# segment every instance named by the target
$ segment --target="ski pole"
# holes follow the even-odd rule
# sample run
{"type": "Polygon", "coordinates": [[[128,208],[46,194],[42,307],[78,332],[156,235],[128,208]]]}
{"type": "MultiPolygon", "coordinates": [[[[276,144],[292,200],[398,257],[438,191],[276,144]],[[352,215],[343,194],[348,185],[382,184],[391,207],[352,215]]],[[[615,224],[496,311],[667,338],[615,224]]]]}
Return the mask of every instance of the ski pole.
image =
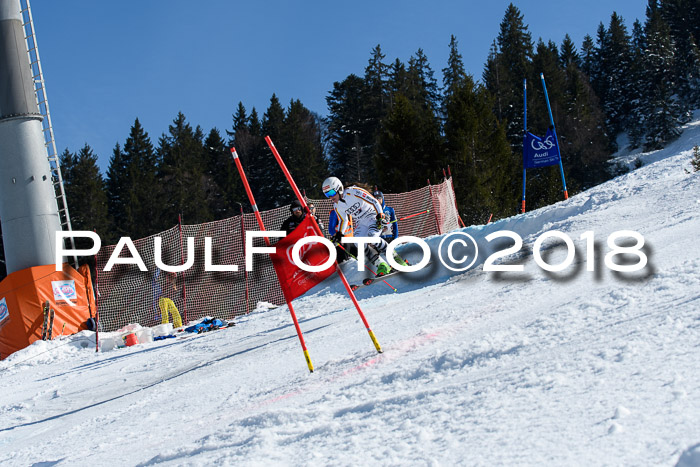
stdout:
{"type": "Polygon", "coordinates": [[[426,214],[430,212],[430,209],[427,209],[427,210],[400,218],[394,220],[389,222],[389,224],[399,221],[405,220],[419,215],[426,214]]]}
{"type": "MultiPolygon", "coordinates": [[[[358,258],[353,255],[339,243],[337,245],[342,249],[351,257],[357,261],[359,261],[358,258]]],[[[365,265],[370,272],[376,277],[380,277],[370,268],[369,267],[367,263],[365,261],[365,265]]],[[[383,279],[383,282],[391,288],[392,288],[394,292],[397,292],[397,289],[389,284],[386,280],[383,279]]]]}

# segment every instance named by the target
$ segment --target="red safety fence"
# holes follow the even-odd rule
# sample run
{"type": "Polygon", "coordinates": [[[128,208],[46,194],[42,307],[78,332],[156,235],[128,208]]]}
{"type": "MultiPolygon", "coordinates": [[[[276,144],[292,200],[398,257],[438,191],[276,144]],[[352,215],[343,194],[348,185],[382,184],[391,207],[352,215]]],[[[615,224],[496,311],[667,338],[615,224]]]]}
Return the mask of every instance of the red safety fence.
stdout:
{"type": "MultiPolygon", "coordinates": [[[[244,215],[197,225],[179,225],[158,234],[132,242],[148,271],[142,271],[134,264],[117,264],[109,271],[103,271],[116,245],[103,247],[97,255],[99,331],[114,331],[130,323],[153,326],[161,323],[161,312],[158,306],[159,298],[164,297],[172,299],[185,323],[207,316],[228,320],[250,312],[261,302],[279,305],[286,303],[268,254],[254,254],[253,271],[245,272],[245,231],[259,231],[254,214],[244,215]],[[185,264],[188,238],[194,238],[194,264],[188,270],[177,273],[169,273],[156,268],[154,256],[154,237],[162,238],[161,254],[163,263],[172,266],[185,264]],[[236,272],[205,272],[205,240],[206,236],[212,239],[212,265],[239,265],[236,272]]],[[[449,178],[441,184],[428,186],[411,192],[396,194],[385,193],[385,202],[395,209],[397,218],[428,211],[398,222],[399,235],[409,235],[423,238],[460,228],[451,182],[449,178]]],[[[277,230],[290,214],[289,205],[260,213],[267,230],[277,230]]],[[[316,214],[322,222],[326,233],[332,203],[328,200],[308,199],[309,203],[317,206],[316,214]]],[[[123,248],[119,257],[132,257],[128,248],[123,248]]],[[[265,247],[263,239],[256,239],[254,246],[265,247]]]]}

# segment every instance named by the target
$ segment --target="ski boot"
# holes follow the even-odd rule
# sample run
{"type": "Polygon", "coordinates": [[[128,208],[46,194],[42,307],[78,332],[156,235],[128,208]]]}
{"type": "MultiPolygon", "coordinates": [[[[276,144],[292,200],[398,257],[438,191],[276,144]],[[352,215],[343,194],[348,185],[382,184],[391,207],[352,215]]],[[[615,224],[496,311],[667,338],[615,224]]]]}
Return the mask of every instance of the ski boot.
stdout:
{"type": "Polygon", "coordinates": [[[391,269],[389,265],[385,262],[380,262],[378,266],[377,267],[377,277],[379,277],[390,273],[391,269]]]}

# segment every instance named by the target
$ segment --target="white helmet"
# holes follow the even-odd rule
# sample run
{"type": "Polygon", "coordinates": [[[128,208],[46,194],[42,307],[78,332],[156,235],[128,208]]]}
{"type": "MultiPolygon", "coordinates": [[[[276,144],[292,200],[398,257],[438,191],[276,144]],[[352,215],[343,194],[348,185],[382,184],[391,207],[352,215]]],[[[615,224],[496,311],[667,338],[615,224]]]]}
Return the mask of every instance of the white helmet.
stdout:
{"type": "Polygon", "coordinates": [[[341,182],[338,178],[334,177],[330,177],[325,179],[322,186],[322,191],[326,197],[333,197],[336,193],[341,194],[343,193],[343,186],[341,182]]]}

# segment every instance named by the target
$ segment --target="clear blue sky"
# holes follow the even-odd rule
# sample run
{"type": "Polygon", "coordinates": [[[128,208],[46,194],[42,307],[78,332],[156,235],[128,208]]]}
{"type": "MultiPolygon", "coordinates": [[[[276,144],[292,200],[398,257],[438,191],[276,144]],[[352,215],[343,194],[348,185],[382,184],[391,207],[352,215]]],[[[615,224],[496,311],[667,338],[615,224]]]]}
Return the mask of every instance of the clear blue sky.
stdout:
{"type": "MultiPolygon", "coordinates": [[[[299,99],[306,107],[324,116],[327,112],[325,99],[334,84],[352,73],[362,75],[373,47],[380,44],[389,64],[397,58],[405,62],[422,47],[439,81],[447,59],[450,34],[456,35],[467,72],[480,79],[488,52],[510,1],[406,0],[305,1],[171,0],[121,0],[117,2],[78,0],[32,0],[31,2],[58,150],[77,151],[87,142],[97,154],[104,173],[116,142],[123,143],[137,116],[155,144],[181,110],[192,125],[201,125],[206,135],[213,126],[222,132],[232,127],[232,115],[240,100],[249,112],[254,106],[261,117],[275,92],[286,108],[291,99],[299,99]]],[[[586,33],[594,37],[601,20],[607,27],[613,10],[622,16],[630,32],[634,19],[644,20],[646,0],[544,2],[531,0],[513,2],[523,14],[534,40],[553,40],[559,45],[567,32],[579,48],[586,33]]]]}

